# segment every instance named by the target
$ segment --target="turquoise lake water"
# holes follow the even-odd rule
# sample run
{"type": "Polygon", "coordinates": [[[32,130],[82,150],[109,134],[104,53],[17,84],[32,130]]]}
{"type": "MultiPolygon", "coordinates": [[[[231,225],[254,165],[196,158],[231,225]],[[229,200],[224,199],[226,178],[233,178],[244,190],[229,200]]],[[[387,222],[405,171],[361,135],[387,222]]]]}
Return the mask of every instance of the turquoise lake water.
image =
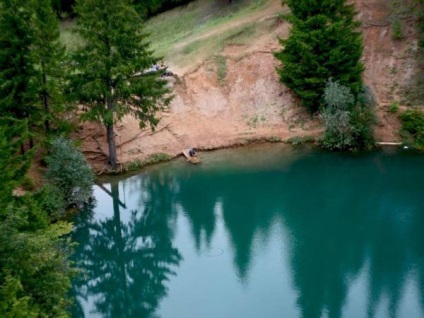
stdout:
{"type": "Polygon", "coordinates": [[[193,166],[180,159],[148,168],[139,174],[125,178],[104,179],[101,185],[95,186],[96,206],[81,213],[75,220],[74,238],[79,244],[75,250],[76,265],[84,271],[74,280],[73,293],[76,299],[72,317],[243,318],[308,317],[424,317],[424,155],[392,150],[358,155],[323,152],[307,148],[295,148],[279,145],[264,145],[240,149],[201,153],[202,165],[193,166]]]}

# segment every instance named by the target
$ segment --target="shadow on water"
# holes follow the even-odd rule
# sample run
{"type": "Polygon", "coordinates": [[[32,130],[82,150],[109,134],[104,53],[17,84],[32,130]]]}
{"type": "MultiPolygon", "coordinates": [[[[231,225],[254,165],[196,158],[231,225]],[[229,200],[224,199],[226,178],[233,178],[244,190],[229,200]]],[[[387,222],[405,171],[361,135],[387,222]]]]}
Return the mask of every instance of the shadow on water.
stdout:
{"type": "Polygon", "coordinates": [[[112,183],[109,188],[113,198],[113,212],[109,217],[97,218],[91,213],[82,214],[76,222],[75,237],[80,244],[76,249],[76,264],[85,272],[73,283],[77,302],[74,317],[81,316],[85,303],[94,302],[90,306],[102,317],[153,317],[160,303],[167,295],[167,282],[176,274],[183,259],[178,247],[173,244],[179,210],[184,211],[197,252],[209,247],[217,230],[217,222],[222,222],[232,251],[235,274],[242,283],[248,282],[250,270],[259,254],[255,239],[259,234],[266,242],[275,223],[287,231],[288,261],[291,271],[289,280],[296,294],[296,302],[300,317],[342,317],[353,281],[365,271],[367,302],[365,310],[368,317],[380,317],[383,309],[385,317],[399,317],[399,305],[405,295],[408,281],[412,279],[421,301],[421,308],[412,308],[424,315],[424,197],[422,187],[424,179],[424,157],[405,154],[372,154],[355,156],[314,152],[305,152],[289,163],[258,164],[254,169],[239,170],[218,166],[188,170],[179,166],[170,165],[120,182],[129,187],[125,194],[136,199],[136,205],[123,222],[121,218],[118,183],[112,183]],[[222,211],[217,215],[217,204],[222,211]]]}

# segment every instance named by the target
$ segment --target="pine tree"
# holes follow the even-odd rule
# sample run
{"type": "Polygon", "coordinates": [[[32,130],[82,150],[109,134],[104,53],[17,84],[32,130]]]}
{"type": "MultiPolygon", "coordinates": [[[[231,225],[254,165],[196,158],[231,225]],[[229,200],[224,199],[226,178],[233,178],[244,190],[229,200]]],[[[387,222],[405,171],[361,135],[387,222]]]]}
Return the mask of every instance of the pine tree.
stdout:
{"type": "Polygon", "coordinates": [[[0,118],[0,250],[0,317],[65,317],[69,301],[67,297],[67,292],[70,286],[70,278],[73,272],[67,259],[70,246],[69,241],[62,237],[72,231],[72,224],[61,222],[49,226],[47,214],[40,209],[40,204],[30,194],[17,198],[12,195],[14,189],[19,186],[28,170],[31,159],[31,151],[20,156],[19,152],[20,144],[27,139],[27,123],[23,120],[0,118]]]}
{"type": "Polygon", "coordinates": [[[34,42],[34,33],[30,23],[32,16],[32,7],[30,2],[17,0],[1,0],[0,5],[0,102],[0,108],[1,116],[7,116],[19,119],[27,119],[30,126],[32,120],[32,116],[36,110],[35,102],[37,99],[37,94],[35,82],[36,73],[31,47],[34,42]]]}
{"type": "Polygon", "coordinates": [[[282,50],[274,55],[282,62],[282,67],[277,69],[281,80],[299,96],[307,109],[312,112],[317,111],[322,101],[326,81],[330,78],[349,88],[355,96],[359,93],[362,87],[361,75],[364,67],[360,61],[363,47],[361,34],[357,30],[359,23],[355,19],[354,5],[346,4],[346,0],[287,0],[282,3],[288,5],[292,12],[287,18],[292,24],[292,29],[289,38],[279,41],[283,46],[282,50]]]}
{"type": "Polygon", "coordinates": [[[14,189],[20,184],[29,167],[32,154],[29,152],[19,155],[18,153],[23,143],[27,139],[28,135],[27,122],[9,118],[0,118],[0,170],[1,178],[0,183],[1,187],[0,194],[0,217],[3,213],[2,209],[10,202],[10,198],[14,189]]]}
{"type": "Polygon", "coordinates": [[[146,36],[142,31],[142,21],[129,0],[78,0],[74,10],[79,16],[76,30],[85,41],[85,46],[76,52],[74,57],[76,71],[74,75],[75,93],[78,100],[89,106],[89,111],[83,116],[83,120],[92,120],[102,122],[106,128],[109,150],[109,162],[114,170],[117,166],[117,161],[114,128],[114,124],[121,119],[124,115],[131,114],[139,119],[141,128],[150,124],[153,128],[159,121],[154,114],[170,101],[166,81],[160,79],[158,72],[143,74],[144,71],[157,62],[150,50],[146,36]],[[141,72],[140,76],[134,75],[141,72]]]}
{"type": "Polygon", "coordinates": [[[51,121],[55,122],[57,127],[61,125],[59,118],[64,109],[63,91],[65,74],[64,75],[65,48],[60,42],[60,35],[58,22],[51,4],[51,0],[33,0],[35,13],[32,20],[32,26],[35,33],[32,51],[34,62],[37,66],[37,76],[38,82],[37,87],[41,112],[40,110],[41,118],[40,119],[44,126],[46,134],[50,133],[51,125],[51,121]]]}
{"type": "MultiPolygon", "coordinates": [[[[0,109],[2,117],[12,117],[19,120],[25,119],[32,134],[43,132],[42,126],[47,133],[50,129],[50,122],[53,118],[57,118],[63,107],[62,81],[63,75],[64,48],[59,42],[59,27],[49,0],[33,0],[29,1],[11,0],[0,0],[0,23],[0,109]]],[[[34,138],[29,138],[32,146],[34,138]]]]}

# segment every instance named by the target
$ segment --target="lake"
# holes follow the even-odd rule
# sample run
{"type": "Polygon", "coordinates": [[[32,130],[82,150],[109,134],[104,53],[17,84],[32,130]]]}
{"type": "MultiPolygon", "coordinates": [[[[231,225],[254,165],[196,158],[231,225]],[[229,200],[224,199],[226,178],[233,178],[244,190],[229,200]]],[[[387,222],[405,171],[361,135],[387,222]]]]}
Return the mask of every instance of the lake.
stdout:
{"type": "Polygon", "coordinates": [[[180,159],[146,168],[140,174],[124,178],[107,178],[94,188],[97,205],[80,213],[75,220],[74,240],[80,244],[75,249],[74,261],[83,272],[74,280],[72,292],[75,298],[73,317],[143,317],[184,318],[363,317],[424,317],[424,156],[407,151],[389,150],[365,154],[329,153],[306,147],[294,148],[278,144],[202,153],[202,165],[193,166],[180,159]]]}

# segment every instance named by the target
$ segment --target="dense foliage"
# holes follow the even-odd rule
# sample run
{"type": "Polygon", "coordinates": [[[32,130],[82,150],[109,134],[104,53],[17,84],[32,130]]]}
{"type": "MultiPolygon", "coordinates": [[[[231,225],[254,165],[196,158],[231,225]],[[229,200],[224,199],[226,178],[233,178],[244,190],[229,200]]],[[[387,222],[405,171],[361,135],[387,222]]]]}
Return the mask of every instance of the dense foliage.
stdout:
{"type": "Polygon", "coordinates": [[[424,113],[418,110],[408,110],[401,114],[402,128],[402,133],[405,138],[407,142],[411,143],[415,147],[422,149],[424,148],[424,113]]]}
{"type": "Polygon", "coordinates": [[[58,22],[48,0],[34,0],[33,28],[35,32],[35,37],[32,49],[36,64],[37,74],[37,89],[38,101],[37,106],[41,115],[41,120],[46,133],[50,133],[52,129],[62,131],[68,127],[60,117],[65,109],[64,93],[63,93],[65,81],[65,68],[66,55],[65,48],[60,41],[60,34],[58,22]]]}
{"type": "Polygon", "coordinates": [[[21,120],[25,119],[27,124],[32,126],[36,119],[37,109],[36,110],[37,94],[36,80],[37,72],[35,65],[34,56],[32,55],[31,48],[35,40],[34,31],[30,22],[31,21],[32,9],[29,3],[16,0],[1,0],[0,5],[1,18],[0,23],[0,83],[0,110],[1,116],[6,116],[21,120]]]}
{"type": "MultiPolygon", "coordinates": [[[[70,151],[62,153],[51,162],[51,171],[62,163],[60,174],[68,173],[80,179],[76,182],[65,186],[56,182],[57,176],[51,184],[41,187],[34,193],[26,192],[24,188],[28,181],[27,173],[33,157],[40,149],[35,143],[46,145],[51,136],[67,128],[62,118],[65,103],[63,98],[65,50],[59,41],[59,28],[50,0],[32,0],[28,1],[8,0],[0,0],[0,171],[2,176],[0,182],[0,317],[67,317],[70,303],[68,292],[74,272],[68,259],[73,246],[65,236],[72,230],[72,224],[62,221],[64,213],[76,194],[82,189],[87,192],[92,187],[92,173],[89,167],[83,168],[76,159],[82,159],[82,153],[67,156],[68,162],[60,162],[70,151]],[[70,194],[63,192],[71,186],[74,187],[70,194]],[[90,184],[81,182],[90,179],[90,184]]],[[[53,146],[52,159],[55,150],[53,146]]]]}
{"type": "MultiPolygon", "coordinates": [[[[75,147],[71,141],[63,138],[55,138],[51,144],[50,154],[46,159],[48,164],[48,168],[46,176],[50,183],[57,189],[59,189],[66,208],[71,207],[80,207],[89,201],[92,196],[92,186],[94,182],[94,176],[90,167],[86,162],[82,153],[77,149],[75,147]]],[[[48,191],[55,191],[51,189],[48,191]]]]}
{"type": "Polygon", "coordinates": [[[27,152],[23,155],[19,154],[20,143],[24,142],[23,138],[19,139],[13,138],[16,127],[22,126],[19,130],[23,133],[27,123],[14,122],[15,125],[0,125],[0,170],[5,173],[0,180],[0,317],[67,317],[67,309],[70,304],[67,294],[73,272],[67,259],[70,251],[71,243],[63,236],[71,231],[71,224],[60,221],[52,224],[49,216],[39,203],[45,201],[30,194],[13,195],[14,191],[22,182],[31,160],[31,152],[27,152]]]}
{"type": "Polygon", "coordinates": [[[361,36],[357,29],[359,24],[355,19],[355,13],[353,4],[347,4],[345,0],[287,0],[282,2],[291,8],[291,14],[286,17],[292,24],[290,35],[287,39],[280,41],[284,48],[274,56],[281,61],[282,67],[278,68],[280,79],[300,97],[304,106],[311,112],[317,111],[321,105],[325,105],[322,99],[327,78],[332,78],[349,88],[355,97],[360,92],[362,85],[361,75],[364,67],[360,61],[363,45],[361,36]]]}
{"type": "Polygon", "coordinates": [[[320,115],[325,127],[325,132],[322,141],[322,145],[326,148],[334,150],[360,149],[372,147],[374,143],[373,132],[372,128],[375,121],[374,116],[372,100],[366,97],[368,94],[364,92],[356,99],[349,88],[337,82],[334,82],[330,79],[326,84],[323,97],[325,105],[322,110],[320,115]]]}
{"type": "Polygon", "coordinates": [[[159,122],[155,115],[157,111],[169,103],[167,82],[160,78],[161,72],[144,72],[157,62],[149,48],[146,35],[142,30],[142,20],[128,0],[82,0],[77,2],[75,9],[79,16],[77,23],[77,32],[85,41],[86,45],[80,48],[74,55],[74,64],[77,70],[73,75],[75,99],[86,104],[89,108],[88,112],[84,114],[83,119],[101,122],[106,127],[109,147],[109,161],[113,169],[117,168],[117,159],[115,141],[114,124],[127,114],[131,114],[139,119],[141,128],[149,124],[153,127],[159,122]]]}
{"type": "MultiPolygon", "coordinates": [[[[34,143],[34,138],[42,134],[50,132],[52,121],[57,122],[63,109],[62,80],[63,82],[62,64],[66,52],[59,42],[59,32],[58,23],[56,19],[49,0],[34,0],[30,1],[8,0],[1,0],[0,5],[1,12],[0,21],[0,83],[0,108],[1,116],[7,116],[21,120],[25,119],[31,133],[30,140],[31,147],[34,143]]],[[[61,125],[54,125],[56,128],[61,125]]]]}

